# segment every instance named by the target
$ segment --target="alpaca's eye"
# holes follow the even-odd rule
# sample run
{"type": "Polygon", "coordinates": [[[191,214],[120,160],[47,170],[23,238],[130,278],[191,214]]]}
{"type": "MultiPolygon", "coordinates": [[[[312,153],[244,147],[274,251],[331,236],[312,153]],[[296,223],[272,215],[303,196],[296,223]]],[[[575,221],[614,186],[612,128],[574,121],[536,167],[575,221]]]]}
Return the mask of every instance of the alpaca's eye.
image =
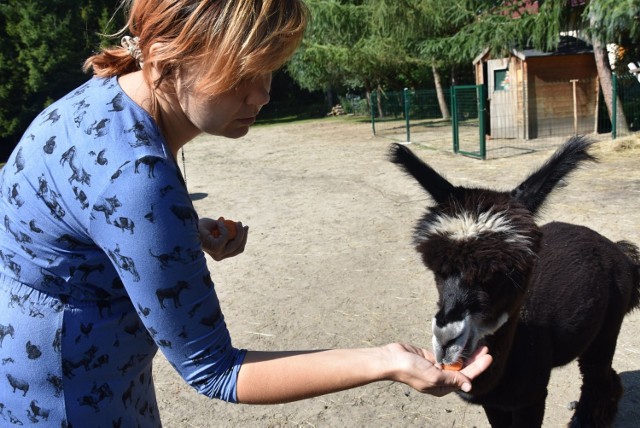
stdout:
{"type": "Polygon", "coordinates": [[[491,303],[491,297],[489,293],[483,290],[477,292],[475,296],[477,301],[480,306],[489,306],[491,303]]]}

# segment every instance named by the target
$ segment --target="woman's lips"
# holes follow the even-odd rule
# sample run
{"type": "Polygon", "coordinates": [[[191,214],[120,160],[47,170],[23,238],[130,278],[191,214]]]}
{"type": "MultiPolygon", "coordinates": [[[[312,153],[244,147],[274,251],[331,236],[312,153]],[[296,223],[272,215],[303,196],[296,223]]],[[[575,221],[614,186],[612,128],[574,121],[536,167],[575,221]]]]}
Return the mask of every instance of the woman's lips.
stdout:
{"type": "Polygon", "coordinates": [[[251,117],[238,119],[236,120],[243,125],[248,126],[252,125],[256,121],[256,117],[254,116],[251,117]]]}

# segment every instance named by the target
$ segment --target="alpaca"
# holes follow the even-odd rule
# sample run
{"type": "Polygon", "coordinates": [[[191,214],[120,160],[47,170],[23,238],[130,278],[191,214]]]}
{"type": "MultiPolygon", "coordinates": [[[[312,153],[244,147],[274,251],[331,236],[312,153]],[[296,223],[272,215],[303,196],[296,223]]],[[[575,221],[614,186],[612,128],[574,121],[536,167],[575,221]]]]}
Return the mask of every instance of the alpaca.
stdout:
{"type": "Polygon", "coordinates": [[[636,246],[626,241],[615,243],[586,227],[558,222],[537,226],[534,219],[550,192],[583,162],[597,160],[587,151],[592,143],[581,137],[574,137],[567,141],[546,163],[510,192],[454,186],[404,146],[397,144],[391,147],[390,159],[418,181],[435,202],[418,222],[414,232],[414,244],[426,267],[433,272],[439,296],[438,307],[432,323],[434,353],[438,362],[447,365],[468,358],[480,345],[486,345],[494,358],[493,365],[475,380],[471,393],[458,392],[463,399],[482,406],[492,427],[538,427],[542,425],[551,369],[577,359],[583,378],[580,398],[569,427],[605,427],[613,424],[623,389],[619,377],[611,366],[617,339],[624,316],[640,304],[640,254],[636,246]]]}

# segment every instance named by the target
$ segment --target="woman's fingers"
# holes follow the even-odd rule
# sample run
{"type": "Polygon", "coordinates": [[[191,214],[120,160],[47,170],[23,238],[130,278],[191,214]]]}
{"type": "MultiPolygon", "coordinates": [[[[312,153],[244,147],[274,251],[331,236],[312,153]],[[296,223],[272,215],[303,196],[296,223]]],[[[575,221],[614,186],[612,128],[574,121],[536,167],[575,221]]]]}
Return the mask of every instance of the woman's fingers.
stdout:
{"type": "Polygon", "coordinates": [[[199,233],[202,245],[202,249],[213,258],[218,261],[241,254],[245,248],[248,236],[248,226],[244,226],[241,222],[235,222],[235,236],[230,240],[230,229],[223,219],[214,220],[209,218],[201,218],[198,225],[199,233]]]}
{"type": "Polygon", "coordinates": [[[474,379],[487,369],[491,364],[493,360],[492,356],[488,354],[488,347],[482,347],[473,354],[467,362],[467,364],[461,371],[465,376],[472,380],[474,379]]]}

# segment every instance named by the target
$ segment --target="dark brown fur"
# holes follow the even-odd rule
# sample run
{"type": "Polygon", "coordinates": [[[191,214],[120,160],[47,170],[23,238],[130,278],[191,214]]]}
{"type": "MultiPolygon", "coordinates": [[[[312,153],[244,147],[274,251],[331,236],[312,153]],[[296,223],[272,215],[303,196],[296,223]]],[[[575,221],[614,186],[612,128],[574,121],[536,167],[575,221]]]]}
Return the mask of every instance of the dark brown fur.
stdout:
{"type": "Polygon", "coordinates": [[[607,427],[613,424],[623,389],[620,379],[611,366],[622,321],[626,314],[638,307],[640,300],[640,253],[634,244],[624,241],[615,243],[587,227],[556,222],[537,227],[535,217],[550,192],[581,162],[595,160],[587,151],[591,143],[580,137],[570,140],[544,165],[511,192],[502,192],[453,186],[404,147],[395,144],[390,158],[423,185],[435,201],[417,225],[415,235],[416,247],[427,267],[434,273],[439,293],[438,311],[434,319],[434,327],[442,336],[442,343],[437,342],[442,362],[454,355],[450,344],[460,338],[465,348],[462,356],[470,355],[478,344],[486,344],[494,358],[492,366],[475,380],[471,394],[459,393],[464,399],[483,406],[492,427],[538,427],[542,425],[548,383],[552,369],[577,359],[583,378],[580,400],[570,423],[570,427],[607,427]],[[496,212],[506,218],[519,238],[492,228],[462,238],[453,236],[445,226],[438,230],[442,218],[496,212]],[[474,327],[500,326],[487,335],[475,334],[482,339],[470,345],[463,333],[449,339],[446,334],[458,334],[456,324],[474,327]],[[509,315],[504,325],[496,322],[504,313],[509,315]]]}

